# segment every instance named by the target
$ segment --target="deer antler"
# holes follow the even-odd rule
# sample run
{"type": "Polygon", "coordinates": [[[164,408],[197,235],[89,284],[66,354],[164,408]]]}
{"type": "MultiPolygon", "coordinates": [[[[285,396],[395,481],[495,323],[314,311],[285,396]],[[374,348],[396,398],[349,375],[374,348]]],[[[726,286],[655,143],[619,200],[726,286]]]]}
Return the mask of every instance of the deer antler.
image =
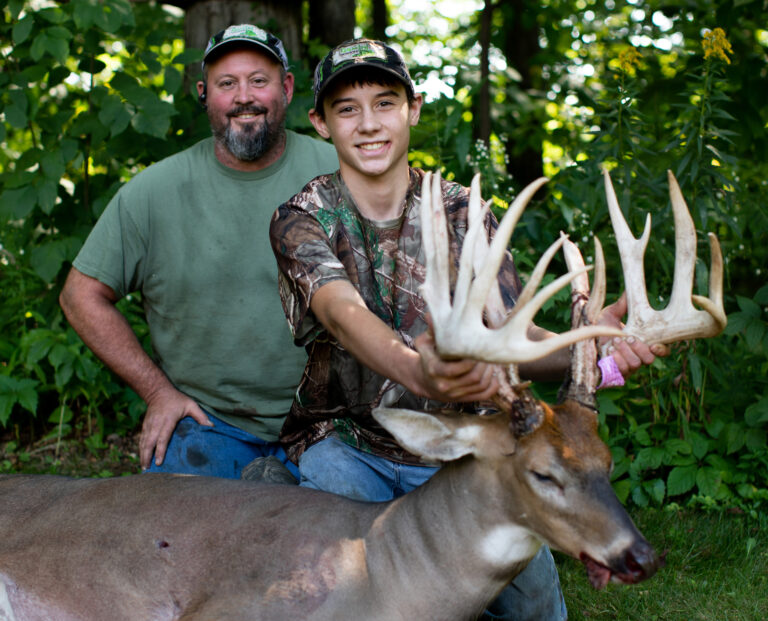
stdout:
{"type": "Polygon", "coordinates": [[[602,336],[621,335],[619,330],[598,326],[581,327],[542,341],[531,341],[526,334],[536,312],[549,298],[588,268],[563,275],[536,293],[548,263],[566,240],[562,237],[552,244],[538,262],[513,311],[505,318],[498,287],[497,275],[512,232],[528,201],[548,179],[542,177],[528,185],[513,202],[501,222],[494,238],[489,247],[483,223],[488,207],[481,207],[478,176],[473,180],[470,195],[468,226],[462,250],[453,303],[450,298],[450,279],[447,223],[442,201],[439,175],[427,172],[422,185],[422,229],[427,271],[422,293],[432,315],[437,348],[443,356],[468,357],[496,363],[513,364],[535,360],[580,340],[602,336]],[[490,327],[483,321],[483,309],[488,307],[490,327]]]}
{"type": "Polygon", "coordinates": [[[609,211],[620,253],[628,301],[628,317],[624,331],[641,339],[649,345],[656,343],[670,343],[688,339],[712,337],[721,333],[728,322],[723,305],[723,266],[721,249],[717,238],[713,233],[709,233],[711,260],[709,284],[709,297],[693,295],[693,280],[696,257],[696,231],[687,206],[674,175],[668,170],[671,203],[673,209],[676,237],[674,280],[669,305],[663,310],[654,310],[647,300],[643,258],[650,234],[651,216],[647,216],[644,232],[638,240],[633,236],[623,216],[608,172],[604,170],[605,188],[609,211]],[[692,302],[704,309],[697,311],[692,302]]]}

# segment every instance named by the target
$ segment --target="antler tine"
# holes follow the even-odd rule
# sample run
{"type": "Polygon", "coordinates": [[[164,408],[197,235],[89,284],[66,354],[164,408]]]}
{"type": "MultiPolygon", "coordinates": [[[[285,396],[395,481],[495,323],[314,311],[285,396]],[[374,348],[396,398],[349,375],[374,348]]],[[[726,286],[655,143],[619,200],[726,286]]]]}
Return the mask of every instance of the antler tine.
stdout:
{"type": "Polygon", "coordinates": [[[432,188],[432,172],[426,172],[422,184],[421,210],[422,240],[427,268],[424,282],[421,287],[421,293],[432,315],[434,325],[444,325],[449,320],[451,307],[450,296],[450,279],[447,222],[439,186],[439,175],[435,175],[437,182],[437,192],[433,199],[432,188]]]}
{"type": "MultiPolygon", "coordinates": [[[[529,200],[548,179],[541,178],[528,185],[510,206],[489,248],[486,240],[483,218],[474,216],[485,213],[479,207],[479,182],[473,185],[470,202],[473,206],[473,220],[470,224],[464,241],[453,305],[446,301],[449,297],[448,252],[447,231],[439,187],[434,185],[434,177],[430,176],[431,190],[422,189],[422,214],[434,218],[434,223],[424,226],[424,243],[427,260],[427,276],[422,292],[432,315],[437,348],[443,356],[473,358],[496,363],[513,364],[535,360],[582,339],[621,334],[618,330],[597,326],[579,328],[542,341],[532,341],[527,338],[527,330],[535,314],[548,299],[577,276],[579,272],[565,274],[533,295],[550,258],[563,243],[562,239],[555,242],[540,261],[529,284],[523,294],[525,304],[517,304],[517,312],[500,328],[487,327],[483,321],[483,310],[489,299],[489,293],[497,284],[497,274],[515,225],[529,200]],[[472,281],[472,271],[482,263],[472,281]],[[431,202],[431,207],[424,205],[428,198],[431,202]]],[[[425,176],[424,185],[429,185],[425,176]]]]}
{"type": "Polygon", "coordinates": [[[692,218],[674,175],[669,170],[670,197],[675,222],[676,240],[674,279],[669,304],[664,310],[659,311],[652,308],[647,299],[643,260],[650,233],[650,213],[647,218],[644,233],[639,240],[634,238],[622,215],[608,171],[604,170],[605,188],[609,211],[621,257],[628,303],[628,317],[624,331],[641,339],[648,344],[677,342],[682,340],[715,336],[721,332],[727,323],[722,296],[722,256],[717,238],[713,234],[709,234],[712,262],[710,272],[710,294],[708,298],[692,294],[696,254],[696,233],[692,218]],[[698,310],[693,305],[694,301],[705,310],[698,310]]]}
{"type": "Polygon", "coordinates": [[[690,298],[704,308],[704,312],[711,317],[711,322],[705,315],[701,315],[702,332],[693,336],[705,337],[715,336],[724,330],[728,323],[723,304],[723,267],[722,254],[716,234],[708,233],[711,261],[709,283],[709,298],[692,294],[696,255],[696,234],[694,224],[686,203],[674,174],[668,169],[667,174],[670,190],[670,198],[673,209],[676,233],[676,252],[675,273],[670,303],[674,307],[692,307],[689,302],[690,298]],[[684,266],[678,278],[678,266],[681,262],[684,266]]]}

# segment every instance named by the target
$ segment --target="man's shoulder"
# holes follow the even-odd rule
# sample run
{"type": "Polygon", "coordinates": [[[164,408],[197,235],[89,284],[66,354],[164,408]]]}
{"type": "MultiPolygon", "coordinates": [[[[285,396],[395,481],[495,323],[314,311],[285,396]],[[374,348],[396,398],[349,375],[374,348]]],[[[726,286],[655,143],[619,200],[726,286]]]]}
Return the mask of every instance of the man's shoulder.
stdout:
{"type": "Polygon", "coordinates": [[[290,147],[299,153],[312,153],[324,158],[331,158],[329,162],[336,163],[336,151],[334,146],[327,142],[305,134],[301,134],[292,130],[286,130],[289,141],[290,147]]]}
{"type": "Polygon", "coordinates": [[[162,180],[166,183],[171,179],[176,179],[179,175],[188,174],[195,175],[206,162],[213,152],[213,137],[208,137],[182,150],[167,156],[150,165],[133,177],[132,181],[137,178],[144,182],[154,179],[162,180]]]}

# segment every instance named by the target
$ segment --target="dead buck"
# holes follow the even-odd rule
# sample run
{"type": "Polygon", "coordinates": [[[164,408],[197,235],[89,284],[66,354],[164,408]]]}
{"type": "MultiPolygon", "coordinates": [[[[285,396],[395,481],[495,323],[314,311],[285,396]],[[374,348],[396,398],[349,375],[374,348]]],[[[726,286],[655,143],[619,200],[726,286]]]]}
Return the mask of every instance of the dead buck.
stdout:
{"type": "Polygon", "coordinates": [[[490,249],[482,232],[482,210],[476,182],[472,192],[472,222],[468,231],[453,303],[450,298],[445,220],[434,178],[426,177],[422,188],[428,273],[424,292],[434,318],[437,342],[445,355],[472,356],[510,365],[542,356],[553,348],[576,344],[566,398],[556,407],[537,401],[512,372],[496,415],[478,416],[379,409],[375,417],[410,451],[445,465],[427,484],[390,503],[361,503],[309,489],[212,478],[152,474],[104,480],[15,475],[0,477],[0,617],[3,621],[204,620],[348,620],[472,619],[528,563],[543,541],[583,561],[593,584],[599,587],[611,580],[633,584],[653,575],[660,563],[656,553],[634,526],[610,487],[611,453],[598,437],[594,397],[597,382],[595,336],[616,331],[581,324],[593,322],[602,304],[600,292],[587,303],[586,279],[576,247],[561,237],[537,267],[510,320],[503,322],[494,277],[517,217],[542,180],[527,188],[509,210],[490,249]],[[548,342],[528,342],[525,329],[542,302],[570,279],[575,279],[573,330],[548,342]],[[573,272],[534,296],[548,258],[565,244],[573,272]],[[491,328],[483,322],[484,307],[491,328]]]}

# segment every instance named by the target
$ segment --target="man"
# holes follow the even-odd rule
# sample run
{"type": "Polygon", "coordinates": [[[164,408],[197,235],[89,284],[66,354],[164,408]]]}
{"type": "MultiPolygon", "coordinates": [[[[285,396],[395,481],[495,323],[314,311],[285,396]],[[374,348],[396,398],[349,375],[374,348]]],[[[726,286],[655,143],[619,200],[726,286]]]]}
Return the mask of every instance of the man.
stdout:
{"type": "MultiPolygon", "coordinates": [[[[269,232],[280,270],[281,298],[297,344],[306,346],[310,356],[299,390],[281,435],[292,459],[299,464],[301,484],[363,500],[387,501],[421,485],[436,471],[399,447],[373,419],[370,411],[379,404],[418,410],[445,407],[477,410],[477,401],[486,400],[498,390],[493,365],[470,360],[444,361],[436,355],[428,330],[425,304],[418,291],[425,275],[419,209],[423,171],[408,167],[409,129],[418,123],[422,99],[416,92],[402,57],[385,43],[363,39],[342,44],[330,52],[315,71],[315,105],[309,116],[319,135],[332,140],[339,156],[340,171],[316,178],[277,211],[269,232]]],[[[485,618],[562,619],[566,614],[551,553],[545,547],[487,612],[485,618]]],[[[445,180],[441,189],[450,228],[451,257],[458,258],[466,229],[468,190],[445,180]]],[[[643,343],[618,341],[614,346],[617,367],[627,372],[653,360],[653,354],[643,343]]],[[[533,379],[562,377],[567,367],[567,350],[520,368],[522,375],[533,379]]],[[[505,305],[512,309],[521,287],[511,256],[507,254],[498,279],[505,305]]],[[[602,322],[616,325],[625,309],[615,306],[604,310],[602,322]]],[[[546,331],[531,325],[531,338],[547,338],[546,331]]],[[[485,223],[490,237],[497,225],[490,213],[485,223]]]]}
{"type": "Polygon", "coordinates": [[[228,27],[211,38],[203,59],[203,79],[197,85],[200,102],[206,110],[214,136],[145,169],[120,190],[107,207],[75,260],[59,300],[66,316],[86,344],[148,404],[139,445],[142,469],[239,478],[242,467],[257,457],[275,455],[286,461],[277,439],[307,357],[292,345],[278,299],[275,264],[268,242],[268,222],[275,209],[314,176],[337,167],[335,152],[328,144],[285,130],[286,109],[292,98],[294,80],[280,39],[250,24],[228,27]],[[115,303],[132,291],[141,291],[156,360],[145,353],[115,303]]]}

